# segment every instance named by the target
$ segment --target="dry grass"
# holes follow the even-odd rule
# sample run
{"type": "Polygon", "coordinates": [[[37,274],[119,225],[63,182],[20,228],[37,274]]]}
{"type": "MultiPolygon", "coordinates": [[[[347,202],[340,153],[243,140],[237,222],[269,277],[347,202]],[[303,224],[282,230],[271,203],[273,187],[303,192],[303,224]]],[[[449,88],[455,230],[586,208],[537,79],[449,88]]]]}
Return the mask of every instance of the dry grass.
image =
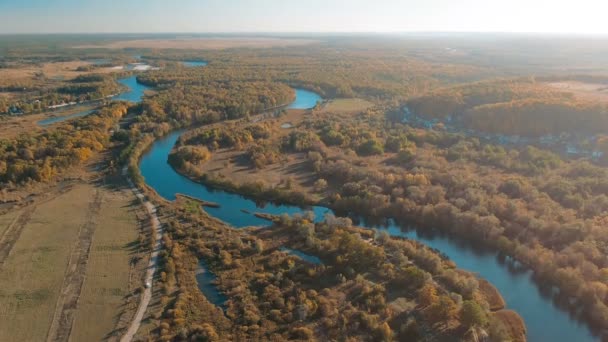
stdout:
{"type": "Polygon", "coordinates": [[[566,81],[562,82],[555,82],[547,83],[548,86],[561,90],[566,91],[573,93],[577,97],[588,100],[597,101],[608,102],[608,85],[604,84],[594,83],[589,83],[574,81],[566,81]]]}
{"type": "Polygon", "coordinates": [[[135,48],[166,49],[205,49],[218,50],[232,48],[264,48],[306,45],[316,43],[319,41],[307,39],[258,38],[241,38],[236,37],[232,38],[188,38],[166,39],[147,39],[133,40],[117,41],[99,45],[89,45],[75,46],[75,48],[107,48],[112,49],[135,48]]]}
{"type": "MultiPolygon", "coordinates": [[[[92,63],[87,61],[72,61],[68,62],[56,62],[46,63],[39,65],[29,65],[11,68],[4,68],[0,69],[0,80],[4,82],[15,82],[29,80],[35,80],[39,74],[43,74],[46,78],[53,79],[64,79],[68,80],[83,74],[98,73],[107,73],[121,71],[109,67],[105,68],[95,68],[91,71],[77,71],[77,67],[93,65],[92,63]]],[[[9,95],[12,93],[4,93],[4,95],[9,95]]]]}
{"type": "MultiPolygon", "coordinates": [[[[199,166],[199,170],[216,178],[222,178],[236,184],[260,182],[270,187],[276,187],[286,190],[304,193],[314,200],[321,200],[331,191],[331,187],[322,191],[315,190],[314,183],[318,178],[312,170],[306,153],[292,153],[284,154],[287,160],[269,165],[261,169],[256,169],[246,158],[246,148],[240,151],[230,148],[228,149],[220,149],[214,152],[209,160],[199,166]]],[[[280,144],[282,139],[291,132],[292,128],[280,128],[285,123],[295,127],[309,116],[305,110],[289,110],[286,115],[261,121],[265,124],[270,124],[272,144],[280,144]]],[[[362,170],[380,170],[388,159],[392,158],[393,154],[387,153],[383,156],[357,157],[353,152],[346,155],[343,148],[333,147],[326,150],[331,157],[339,156],[351,160],[362,170]]],[[[347,99],[342,108],[355,108],[353,100],[347,99]]],[[[250,123],[241,120],[235,129],[240,130],[250,123]]],[[[367,101],[355,99],[360,108],[367,101]]],[[[351,113],[343,112],[339,113],[331,112],[330,113],[347,116],[351,113]]]]}
{"type": "Polygon", "coordinates": [[[122,312],[134,308],[123,307],[125,296],[129,294],[132,286],[140,283],[140,279],[130,266],[132,257],[137,256],[138,241],[137,220],[135,212],[140,208],[138,204],[133,202],[134,196],[128,191],[104,191],[104,198],[99,215],[87,266],[87,276],[81,294],[70,340],[77,341],[96,341],[103,340],[111,336],[113,331],[117,325],[122,312]]]}
{"type": "Polygon", "coordinates": [[[521,342],[526,341],[526,330],[525,325],[522,319],[515,311],[509,310],[501,310],[492,314],[502,321],[505,325],[509,331],[512,337],[514,342],[521,342]]]}
{"type": "Polygon", "coordinates": [[[321,194],[315,192],[313,185],[316,179],[317,179],[313,172],[309,169],[306,154],[287,155],[288,160],[283,163],[277,163],[267,166],[262,169],[256,169],[248,165],[243,164],[244,152],[227,149],[223,149],[213,154],[212,158],[201,166],[203,172],[211,174],[216,177],[221,176],[237,184],[241,184],[245,182],[261,182],[268,186],[281,188],[292,191],[307,193],[312,197],[318,199],[322,198],[321,194]],[[289,182],[289,188],[286,187],[289,182]]]}
{"type": "Polygon", "coordinates": [[[94,192],[91,185],[77,185],[70,191],[38,206],[27,224],[0,272],[0,341],[41,341],[45,340],[53,315],[57,298],[61,289],[71,247],[74,243],[79,231],[85,220],[90,200],[94,192]]]}
{"type": "Polygon", "coordinates": [[[17,116],[8,116],[0,117],[0,139],[13,139],[25,132],[32,133],[46,129],[38,124],[38,121],[53,117],[58,117],[65,116],[97,108],[94,106],[80,106],[69,107],[60,111],[56,111],[43,113],[17,116]]]}
{"type": "Polygon", "coordinates": [[[352,99],[337,99],[331,100],[322,108],[322,112],[341,113],[358,113],[364,111],[369,108],[373,106],[374,104],[368,101],[362,99],[354,98],[352,99]]]}
{"type": "Polygon", "coordinates": [[[27,132],[34,133],[43,129],[35,123],[44,118],[44,114],[37,114],[35,115],[18,116],[10,117],[0,117],[0,139],[13,139],[23,133],[27,132]]]}

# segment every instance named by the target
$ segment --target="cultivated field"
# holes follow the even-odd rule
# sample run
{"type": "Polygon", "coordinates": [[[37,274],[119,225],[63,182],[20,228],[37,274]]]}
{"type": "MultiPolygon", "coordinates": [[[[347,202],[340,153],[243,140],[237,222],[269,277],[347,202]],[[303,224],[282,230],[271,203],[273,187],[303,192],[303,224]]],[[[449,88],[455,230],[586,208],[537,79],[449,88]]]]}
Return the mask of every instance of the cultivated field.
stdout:
{"type": "Polygon", "coordinates": [[[128,296],[141,285],[141,276],[145,270],[145,254],[139,248],[139,223],[142,215],[140,206],[128,189],[114,190],[83,183],[79,183],[57,194],[53,194],[20,210],[13,210],[0,217],[0,341],[44,341],[50,336],[51,340],[96,341],[119,336],[123,327],[131,320],[138,301],[138,296],[128,296]]]}
{"type": "Polygon", "coordinates": [[[271,38],[238,38],[189,38],[167,39],[145,39],[118,41],[97,45],[84,45],[74,47],[76,48],[107,48],[112,49],[135,48],[166,49],[211,49],[215,50],[233,48],[264,48],[305,45],[318,42],[319,41],[308,39],[293,39],[271,38]]]}
{"type": "Polygon", "coordinates": [[[67,192],[45,203],[38,204],[23,227],[15,227],[11,229],[22,229],[9,254],[0,269],[0,341],[42,341],[46,339],[56,306],[56,302],[63,285],[64,276],[72,248],[77,241],[79,230],[85,222],[90,201],[94,192],[93,187],[88,185],[78,185],[67,192]]]}
{"type": "Polygon", "coordinates": [[[74,328],[70,336],[72,341],[100,341],[112,336],[116,338],[120,336],[120,331],[114,331],[120,323],[124,323],[131,319],[137,305],[125,305],[125,297],[135,288],[141,286],[141,281],[137,267],[140,259],[138,237],[136,212],[141,210],[139,202],[133,202],[134,198],[131,192],[127,190],[105,191],[97,222],[97,227],[94,234],[86,272],[87,276],[79,300],[74,322],[74,328]]]}

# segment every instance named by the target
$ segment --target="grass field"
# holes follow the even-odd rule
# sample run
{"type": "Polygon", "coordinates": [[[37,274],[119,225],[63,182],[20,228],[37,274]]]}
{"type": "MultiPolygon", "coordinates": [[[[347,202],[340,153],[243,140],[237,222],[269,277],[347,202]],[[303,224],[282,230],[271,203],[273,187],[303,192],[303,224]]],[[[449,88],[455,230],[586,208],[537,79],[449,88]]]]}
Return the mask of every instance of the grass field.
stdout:
{"type": "Polygon", "coordinates": [[[137,256],[138,239],[137,220],[135,213],[140,207],[138,202],[133,203],[133,196],[129,191],[105,191],[89,256],[89,261],[86,272],[87,276],[81,294],[71,336],[71,341],[99,341],[110,337],[118,322],[123,311],[131,309],[123,306],[125,302],[125,297],[129,292],[130,285],[134,287],[141,285],[141,281],[130,268],[131,258],[137,256]]]}
{"type": "Polygon", "coordinates": [[[0,271],[0,341],[45,341],[55,308],[57,298],[62,286],[71,247],[77,238],[78,232],[85,220],[90,199],[93,193],[93,187],[86,185],[77,185],[72,190],[38,206],[27,223],[0,271]]]}
{"type": "Polygon", "coordinates": [[[373,106],[373,103],[362,99],[352,98],[354,99],[337,99],[331,100],[322,108],[322,112],[343,113],[357,113],[365,110],[373,106]]]}

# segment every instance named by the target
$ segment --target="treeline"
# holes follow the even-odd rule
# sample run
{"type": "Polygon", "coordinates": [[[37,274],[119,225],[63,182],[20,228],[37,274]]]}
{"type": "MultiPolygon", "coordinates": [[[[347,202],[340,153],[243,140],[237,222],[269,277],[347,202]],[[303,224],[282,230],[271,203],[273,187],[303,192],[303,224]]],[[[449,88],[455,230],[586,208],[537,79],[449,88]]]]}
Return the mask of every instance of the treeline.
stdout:
{"type": "Polygon", "coordinates": [[[52,106],[73,103],[77,103],[101,99],[120,92],[120,88],[112,75],[90,74],[79,76],[72,80],[64,81],[51,81],[43,79],[36,81],[21,81],[7,85],[0,84],[0,91],[7,91],[13,93],[10,97],[0,97],[0,114],[20,113],[25,114],[36,113],[48,110],[52,106]]]}
{"type": "Polygon", "coordinates": [[[177,126],[212,123],[222,120],[235,119],[255,114],[290,103],[295,97],[294,90],[284,84],[268,82],[247,82],[243,81],[223,82],[220,81],[198,86],[188,85],[176,85],[161,91],[156,95],[144,101],[143,106],[147,119],[159,123],[168,122],[177,126]]]}
{"type": "Polygon", "coordinates": [[[430,119],[450,120],[450,124],[459,124],[465,127],[489,133],[528,136],[557,135],[564,133],[596,134],[604,132],[608,126],[608,109],[605,105],[575,99],[572,93],[556,90],[534,80],[519,80],[483,82],[433,91],[430,94],[408,100],[404,104],[415,114],[430,119]]]}
{"type": "MultiPolygon", "coordinates": [[[[377,102],[389,102],[421,94],[438,87],[443,83],[452,83],[479,79],[487,71],[462,64],[434,63],[410,56],[405,50],[396,50],[392,47],[383,46],[377,50],[352,48],[351,44],[343,45],[316,45],[296,46],[286,49],[251,49],[223,51],[206,51],[204,59],[210,61],[209,66],[204,68],[186,68],[168,65],[165,70],[150,72],[140,78],[144,84],[156,86],[187,85],[203,85],[209,82],[220,80],[228,82],[236,79],[252,81],[274,81],[312,90],[320,94],[325,98],[348,97],[361,97],[377,102]]],[[[162,53],[170,59],[180,59],[175,53],[162,53]]],[[[190,54],[184,53],[182,59],[196,59],[190,54]]]]}
{"type": "Polygon", "coordinates": [[[51,180],[58,173],[71,167],[82,163],[91,157],[93,153],[103,150],[110,142],[110,131],[127,112],[128,106],[123,103],[117,103],[101,109],[85,118],[60,124],[54,129],[35,134],[25,133],[13,140],[0,140],[0,184],[21,184],[29,182],[39,182],[51,180]]]}

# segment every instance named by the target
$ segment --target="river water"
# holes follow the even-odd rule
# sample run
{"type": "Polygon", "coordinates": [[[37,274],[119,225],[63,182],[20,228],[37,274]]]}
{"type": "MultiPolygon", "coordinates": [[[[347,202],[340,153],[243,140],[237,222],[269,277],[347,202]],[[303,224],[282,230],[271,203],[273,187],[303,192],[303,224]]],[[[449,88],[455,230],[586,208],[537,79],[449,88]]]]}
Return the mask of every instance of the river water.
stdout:
{"type": "MultiPolygon", "coordinates": [[[[505,299],[508,308],[517,311],[523,318],[527,327],[529,341],[595,341],[600,339],[593,336],[587,326],[574,319],[565,311],[555,306],[551,298],[544,296],[531,278],[531,272],[515,272],[500,260],[494,251],[480,251],[461,240],[435,234],[427,234],[415,229],[403,229],[390,221],[385,225],[361,224],[370,228],[385,229],[389,234],[417,240],[445,254],[461,268],[478,274],[496,286],[505,299]]],[[[266,221],[256,217],[251,214],[256,212],[274,214],[286,213],[291,215],[309,210],[314,212],[317,220],[321,220],[326,213],[332,213],[329,209],[321,207],[301,208],[293,206],[270,204],[262,205],[240,195],[214,189],[192,181],[174,171],[166,161],[173,146],[183,131],[175,131],[153,143],[150,150],[142,156],[140,170],[147,184],[161,196],[169,200],[174,200],[177,192],[220,204],[220,208],[205,208],[208,213],[236,227],[267,225],[266,221]]],[[[295,91],[298,96],[304,95],[306,100],[300,96],[290,108],[312,108],[322,97],[312,94],[304,89],[295,91]]]]}
{"type": "MultiPolygon", "coordinates": [[[[595,341],[600,339],[593,336],[588,327],[570,316],[567,312],[555,306],[552,299],[542,294],[532,279],[530,272],[514,272],[498,258],[494,251],[481,251],[458,239],[413,229],[404,229],[389,221],[385,226],[361,223],[365,227],[383,229],[391,235],[405,237],[419,241],[445,254],[461,268],[478,274],[496,286],[505,299],[508,308],[517,311],[523,318],[527,327],[529,341],[595,341]]],[[[236,227],[268,225],[267,221],[256,217],[251,214],[257,212],[279,215],[285,213],[291,215],[309,210],[314,212],[317,220],[322,220],[326,213],[332,213],[329,209],[322,207],[300,208],[295,206],[260,203],[236,194],[214,189],[192,181],[174,171],[167,162],[170,151],[183,131],[175,131],[153,143],[149,151],[143,155],[140,164],[140,170],[147,184],[161,196],[169,200],[174,200],[177,192],[219,204],[220,208],[205,208],[208,213],[236,227]]],[[[134,102],[140,102],[147,87],[138,83],[135,75],[118,81],[130,90],[113,98],[134,102]]],[[[314,107],[321,99],[319,95],[304,89],[296,89],[296,100],[288,107],[294,109],[305,109],[314,107]]],[[[211,273],[205,272],[198,275],[203,292],[215,303],[221,305],[226,298],[212,285],[214,278],[211,273]]],[[[88,114],[84,112],[60,118],[53,118],[43,124],[49,124],[88,114]]],[[[189,67],[203,66],[205,62],[184,62],[189,67]]]]}

